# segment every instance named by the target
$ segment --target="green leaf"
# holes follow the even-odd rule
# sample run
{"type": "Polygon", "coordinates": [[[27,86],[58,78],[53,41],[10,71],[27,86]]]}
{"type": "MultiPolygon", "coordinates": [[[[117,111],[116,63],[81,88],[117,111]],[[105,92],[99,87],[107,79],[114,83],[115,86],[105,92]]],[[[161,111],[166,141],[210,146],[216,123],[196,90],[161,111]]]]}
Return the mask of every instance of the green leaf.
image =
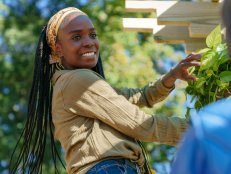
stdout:
{"type": "Polygon", "coordinates": [[[207,37],[206,40],[206,45],[210,48],[216,48],[217,46],[217,45],[221,44],[222,40],[221,33],[221,28],[219,24],[207,37]]]}
{"type": "Polygon", "coordinates": [[[219,63],[220,64],[222,64],[228,61],[230,61],[230,56],[229,58],[228,52],[229,51],[225,50],[220,54],[219,63]]]}
{"type": "Polygon", "coordinates": [[[222,81],[226,82],[230,82],[231,80],[231,71],[224,71],[220,73],[219,76],[222,81]]]}
{"type": "Polygon", "coordinates": [[[210,48],[205,48],[200,50],[196,53],[199,54],[203,54],[211,50],[210,48]]]}
{"type": "Polygon", "coordinates": [[[209,69],[207,71],[206,69],[207,78],[208,78],[213,75],[214,75],[213,70],[209,69]]]}
{"type": "Polygon", "coordinates": [[[193,74],[193,73],[195,69],[195,67],[191,67],[188,69],[189,73],[189,74],[193,74]]]}
{"type": "Polygon", "coordinates": [[[197,110],[201,108],[203,106],[199,100],[198,99],[195,103],[194,107],[196,108],[194,109],[198,109],[197,110]]]}
{"type": "Polygon", "coordinates": [[[229,82],[227,82],[220,80],[218,80],[217,78],[216,83],[219,88],[217,89],[220,90],[227,89],[229,86],[229,82]]]}
{"type": "Polygon", "coordinates": [[[202,87],[202,84],[203,86],[206,81],[207,80],[203,77],[201,78],[199,78],[195,83],[195,87],[199,89],[200,88],[202,87]]]}
{"type": "Polygon", "coordinates": [[[221,52],[226,51],[227,47],[227,44],[226,43],[222,43],[222,44],[217,45],[216,50],[217,52],[221,52]]]}
{"type": "Polygon", "coordinates": [[[217,58],[216,53],[217,52],[211,51],[209,52],[202,57],[201,62],[200,70],[208,69],[209,68],[214,65],[215,62],[218,61],[218,56],[217,58]]]}
{"type": "Polygon", "coordinates": [[[187,86],[185,90],[187,94],[191,95],[195,94],[195,89],[191,86],[187,86]]]}

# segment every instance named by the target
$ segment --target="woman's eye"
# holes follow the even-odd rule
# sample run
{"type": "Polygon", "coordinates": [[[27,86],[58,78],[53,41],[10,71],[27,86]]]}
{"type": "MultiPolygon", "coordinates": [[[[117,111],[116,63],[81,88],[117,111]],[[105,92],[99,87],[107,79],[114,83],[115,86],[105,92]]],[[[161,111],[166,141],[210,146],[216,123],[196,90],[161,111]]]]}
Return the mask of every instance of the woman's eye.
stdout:
{"type": "Polygon", "coordinates": [[[74,40],[80,40],[80,36],[78,35],[76,35],[71,38],[74,40]]]}
{"type": "Polygon", "coordinates": [[[90,33],[90,37],[93,39],[96,39],[97,35],[96,33],[92,33],[91,35],[90,33]]]}

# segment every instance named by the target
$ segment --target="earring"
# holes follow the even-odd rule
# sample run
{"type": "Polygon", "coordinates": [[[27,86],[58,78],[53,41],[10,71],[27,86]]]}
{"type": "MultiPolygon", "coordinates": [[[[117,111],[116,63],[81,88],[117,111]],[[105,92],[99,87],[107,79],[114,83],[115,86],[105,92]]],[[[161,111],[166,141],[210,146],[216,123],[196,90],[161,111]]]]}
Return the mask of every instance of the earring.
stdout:
{"type": "Polygon", "coordinates": [[[61,62],[61,58],[56,54],[53,53],[49,55],[49,62],[50,64],[57,63],[61,62]]]}
{"type": "Polygon", "coordinates": [[[56,64],[56,68],[59,70],[64,70],[65,68],[62,63],[62,57],[60,57],[58,62],[56,64]]]}
{"type": "Polygon", "coordinates": [[[58,63],[59,65],[62,69],[65,69],[61,61],[58,63]]]}
{"type": "Polygon", "coordinates": [[[56,63],[56,68],[59,70],[64,70],[66,68],[62,65],[61,61],[60,61],[56,63]]]}

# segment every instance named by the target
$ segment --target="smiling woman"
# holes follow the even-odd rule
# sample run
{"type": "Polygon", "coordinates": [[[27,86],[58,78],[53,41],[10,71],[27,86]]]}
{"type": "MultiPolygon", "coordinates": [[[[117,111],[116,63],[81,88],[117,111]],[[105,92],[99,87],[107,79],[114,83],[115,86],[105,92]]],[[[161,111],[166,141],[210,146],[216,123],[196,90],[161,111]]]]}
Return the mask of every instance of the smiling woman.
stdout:
{"type": "Polygon", "coordinates": [[[158,142],[172,145],[176,145],[182,134],[187,127],[187,121],[176,117],[167,117],[145,114],[139,107],[145,106],[150,107],[166,98],[173,89],[176,79],[189,80],[196,80],[196,78],[190,75],[187,69],[193,66],[199,66],[198,62],[200,55],[191,54],[160,79],[145,86],[139,89],[124,89],[120,90],[112,88],[105,79],[99,51],[99,43],[96,32],[92,23],[88,16],[77,8],[70,7],[59,11],[50,19],[48,23],[42,31],[38,45],[35,57],[34,77],[29,100],[27,122],[13,154],[11,162],[11,173],[42,173],[42,165],[45,152],[47,137],[50,133],[51,137],[50,141],[51,145],[49,150],[52,152],[55,166],[55,172],[58,173],[56,162],[57,156],[59,157],[54,141],[56,138],[61,144],[65,153],[66,171],[71,174],[101,174],[106,173],[117,174],[128,173],[126,174],[151,173],[150,169],[145,158],[145,154],[141,145],[140,141],[158,142]],[[22,144],[21,148],[19,148],[20,141],[22,144]]]}
{"type": "Polygon", "coordinates": [[[93,25],[87,15],[80,13],[71,13],[65,20],[65,21],[59,29],[56,46],[56,52],[58,53],[64,67],[68,69],[85,68],[93,68],[96,64],[98,60],[99,52],[99,41],[98,41],[96,32],[93,25]]]}

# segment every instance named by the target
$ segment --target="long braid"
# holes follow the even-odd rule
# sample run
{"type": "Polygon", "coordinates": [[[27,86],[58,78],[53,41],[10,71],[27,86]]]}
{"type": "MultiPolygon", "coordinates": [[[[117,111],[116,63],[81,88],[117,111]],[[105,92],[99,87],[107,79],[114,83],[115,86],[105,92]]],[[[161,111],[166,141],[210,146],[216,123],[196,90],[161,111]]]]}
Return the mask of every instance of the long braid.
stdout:
{"type": "Polygon", "coordinates": [[[140,142],[142,141],[137,140],[138,143],[142,150],[142,152],[144,156],[145,160],[144,164],[143,169],[142,169],[145,174],[151,174],[152,173],[151,170],[150,165],[149,167],[148,160],[147,153],[142,143],[140,142]]]}
{"type": "Polygon", "coordinates": [[[51,78],[55,71],[56,67],[55,65],[50,65],[49,62],[50,49],[46,41],[46,25],[41,33],[36,52],[35,57],[34,72],[32,86],[30,93],[29,100],[27,118],[24,128],[11,157],[10,164],[10,173],[17,173],[18,170],[21,173],[29,173],[34,174],[42,172],[42,165],[44,157],[45,151],[46,141],[49,134],[51,139],[50,141],[52,154],[55,165],[55,170],[57,174],[56,159],[57,156],[62,163],[57,150],[55,146],[53,134],[53,128],[51,116],[51,109],[52,93],[51,78]],[[17,151],[22,141],[22,145],[19,151],[17,151]]]}
{"type": "Polygon", "coordinates": [[[102,63],[101,56],[99,55],[98,61],[95,67],[92,68],[92,70],[99,74],[105,79],[105,77],[102,63]]]}

